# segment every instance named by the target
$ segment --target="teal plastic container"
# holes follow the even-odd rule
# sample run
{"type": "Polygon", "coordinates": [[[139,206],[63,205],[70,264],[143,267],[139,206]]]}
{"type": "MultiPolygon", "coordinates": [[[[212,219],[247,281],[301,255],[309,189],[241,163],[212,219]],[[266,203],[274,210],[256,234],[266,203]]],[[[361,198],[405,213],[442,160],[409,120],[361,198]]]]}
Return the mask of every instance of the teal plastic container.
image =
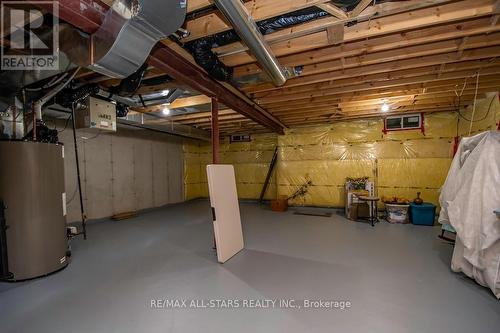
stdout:
{"type": "Polygon", "coordinates": [[[410,220],[412,224],[417,225],[421,225],[432,226],[434,225],[436,206],[431,203],[424,203],[420,205],[417,205],[413,203],[410,203],[410,220]]]}

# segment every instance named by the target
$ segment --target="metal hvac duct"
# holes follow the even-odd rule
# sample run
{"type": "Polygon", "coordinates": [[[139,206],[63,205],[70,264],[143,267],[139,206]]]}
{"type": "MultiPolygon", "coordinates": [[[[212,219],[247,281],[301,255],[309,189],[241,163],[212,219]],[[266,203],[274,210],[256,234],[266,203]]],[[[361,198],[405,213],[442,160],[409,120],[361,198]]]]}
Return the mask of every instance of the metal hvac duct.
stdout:
{"type": "Polygon", "coordinates": [[[282,68],[263,37],[254,21],[242,2],[238,0],[215,0],[214,2],[218,8],[231,23],[233,27],[243,41],[262,66],[264,70],[272,80],[276,86],[281,86],[286,82],[287,78],[282,68]]]}
{"type": "Polygon", "coordinates": [[[112,6],[107,13],[102,25],[91,37],[91,56],[89,68],[104,75],[116,78],[124,78],[132,74],[145,62],[155,44],[179,29],[184,21],[186,13],[186,0],[115,0],[112,6]]]}

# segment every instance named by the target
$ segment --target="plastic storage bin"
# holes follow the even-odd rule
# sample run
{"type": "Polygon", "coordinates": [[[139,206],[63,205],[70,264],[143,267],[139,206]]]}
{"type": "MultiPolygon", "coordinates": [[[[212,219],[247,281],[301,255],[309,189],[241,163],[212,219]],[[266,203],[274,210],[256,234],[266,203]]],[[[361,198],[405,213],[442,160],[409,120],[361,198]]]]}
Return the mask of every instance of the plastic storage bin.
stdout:
{"type": "Polygon", "coordinates": [[[409,205],[401,204],[393,204],[385,203],[385,207],[387,212],[387,216],[386,220],[390,223],[408,223],[408,209],[409,205]]]}
{"type": "Polygon", "coordinates": [[[430,226],[434,225],[436,206],[431,203],[424,203],[420,205],[417,205],[413,203],[410,203],[410,220],[412,224],[419,225],[423,225],[430,226]]]}

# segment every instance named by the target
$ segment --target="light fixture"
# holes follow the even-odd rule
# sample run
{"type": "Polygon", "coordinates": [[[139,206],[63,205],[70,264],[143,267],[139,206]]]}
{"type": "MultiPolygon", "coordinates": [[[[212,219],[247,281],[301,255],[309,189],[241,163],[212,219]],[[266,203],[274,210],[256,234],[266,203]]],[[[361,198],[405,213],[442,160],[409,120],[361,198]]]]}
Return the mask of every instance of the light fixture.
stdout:
{"type": "Polygon", "coordinates": [[[168,107],[164,107],[162,110],[162,113],[165,115],[169,115],[170,113],[170,109],[168,107]]]}
{"type": "Polygon", "coordinates": [[[387,104],[385,101],[381,107],[381,111],[384,112],[385,112],[389,111],[389,107],[390,108],[388,104],[387,104]]]}
{"type": "Polygon", "coordinates": [[[161,92],[161,95],[166,96],[169,94],[170,90],[168,89],[164,90],[161,92]]]}

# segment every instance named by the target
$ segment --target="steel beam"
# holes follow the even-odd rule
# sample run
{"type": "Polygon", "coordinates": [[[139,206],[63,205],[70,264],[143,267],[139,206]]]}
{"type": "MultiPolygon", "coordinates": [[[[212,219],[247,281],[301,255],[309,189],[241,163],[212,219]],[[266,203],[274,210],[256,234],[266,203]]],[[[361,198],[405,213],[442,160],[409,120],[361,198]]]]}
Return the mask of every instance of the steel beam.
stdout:
{"type": "MultiPolygon", "coordinates": [[[[219,82],[211,77],[200,68],[193,64],[182,56],[165,45],[159,44],[152,52],[147,62],[157,68],[164,71],[175,79],[210,97],[215,97],[223,104],[239,113],[279,134],[283,134],[284,126],[275,118],[260,111],[219,82]]],[[[109,6],[100,1],[92,0],[59,0],[59,15],[60,19],[87,33],[92,34],[98,29],[109,7],[109,6]]]]}
{"type": "Polygon", "coordinates": [[[212,98],[211,105],[211,132],[212,154],[212,164],[219,164],[219,133],[218,110],[218,102],[216,98],[212,98]]]}

